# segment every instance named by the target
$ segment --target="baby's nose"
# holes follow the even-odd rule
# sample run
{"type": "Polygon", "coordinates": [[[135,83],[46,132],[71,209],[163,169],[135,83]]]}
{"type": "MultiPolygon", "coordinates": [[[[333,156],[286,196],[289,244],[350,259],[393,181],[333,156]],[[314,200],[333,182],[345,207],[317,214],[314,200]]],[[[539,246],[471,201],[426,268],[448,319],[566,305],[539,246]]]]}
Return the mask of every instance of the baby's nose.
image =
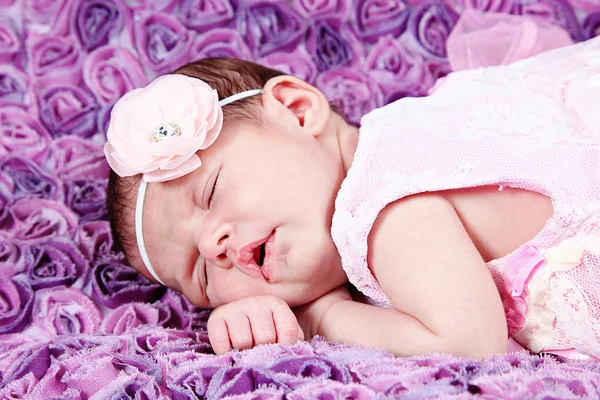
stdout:
{"type": "Polygon", "coordinates": [[[234,262],[234,253],[229,245],[232,232],[231,226],[224,224],[217,228],[212,232],[206,232],[201,238],[199,242],[199,251],[207,260],[221,268],[231,268],[234,262]]]}

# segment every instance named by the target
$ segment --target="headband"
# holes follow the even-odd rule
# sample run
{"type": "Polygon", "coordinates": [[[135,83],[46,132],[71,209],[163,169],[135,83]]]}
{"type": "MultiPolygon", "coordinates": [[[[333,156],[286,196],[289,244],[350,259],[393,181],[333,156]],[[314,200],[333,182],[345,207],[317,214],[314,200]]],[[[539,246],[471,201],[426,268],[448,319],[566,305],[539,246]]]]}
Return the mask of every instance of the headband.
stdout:
{"type": "Polygon", "coordinates": [[[113,108],[107,134],[107,142],[104,147],[105,155],[110,166],[116,174],[122,177],[142,174],[135,207],[135,230],[137,245],[143,263],[155,280],[166,286],[158,276],[149,259],[143,236],[142,221],[145,195],[148,182],[163,182],[181,177],[200,167],[201,161],[196,152],[207,148],[215,141],[221,130],[223,121],[222,106],[262,93],[261,89],[245,91],[228,97],[219,101],[217,92],[201,80],[181,75],[175,74],[160,77],[144,88],[140,88],[129,92],[118,101],[113,108]]]}

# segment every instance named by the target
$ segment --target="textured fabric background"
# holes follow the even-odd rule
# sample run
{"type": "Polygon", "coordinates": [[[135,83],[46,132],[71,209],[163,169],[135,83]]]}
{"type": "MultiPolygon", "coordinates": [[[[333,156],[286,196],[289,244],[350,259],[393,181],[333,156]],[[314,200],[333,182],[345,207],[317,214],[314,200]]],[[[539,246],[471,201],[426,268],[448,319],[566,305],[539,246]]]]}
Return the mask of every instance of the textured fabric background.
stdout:
{"type": "Polygon", "coordinates": [[[205,56],[231,56],[255,60],[299,76],[316,85],[355,123],[368,110],[402,97],[423,95],[437,78],[449,72],[444,42],[464,7],[509,13],[533,15],[561,26],[577,41],[600,34],[600,2],[596,0],[455,0],[441,1],[359,0],[0,0],[0,398],[106,399],[206,398],[325,398],[424,397],[467,398],[477,393],[492,398],[600,397],[600,367],[596,364],[520,354],[497,356],[484,361],[438,355],[405,359],[395,358],[384,352],[335,344],[319,339],[291,346],[266,346],[222,356],[212,355],[205,331],[208,312],[194,308],[179,295],[147,281],[125,266],[122,256],[113,250],[104,202],[108,168],[101,149],[111,106],[126,91],[138,87],[188,61],[205,56]]]}

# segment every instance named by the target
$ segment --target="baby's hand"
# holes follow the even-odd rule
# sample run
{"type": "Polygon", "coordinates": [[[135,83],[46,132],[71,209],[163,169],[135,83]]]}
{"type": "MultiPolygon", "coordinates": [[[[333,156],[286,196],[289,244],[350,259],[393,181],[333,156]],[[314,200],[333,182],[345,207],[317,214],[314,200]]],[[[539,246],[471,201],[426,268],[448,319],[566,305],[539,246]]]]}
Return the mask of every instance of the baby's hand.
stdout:
{"type": "Polygon", "coordinates": [[[209,339],[215,353],[223,354],[233,349],[247,349],[259,344],[274,343],[291,344],[304,339],[304,335],[294,314],[286,303],[278,297],[270,296],[256,296],[239,300],[219,307],[213,311],[208,321],[208,329],[209,339]]]}

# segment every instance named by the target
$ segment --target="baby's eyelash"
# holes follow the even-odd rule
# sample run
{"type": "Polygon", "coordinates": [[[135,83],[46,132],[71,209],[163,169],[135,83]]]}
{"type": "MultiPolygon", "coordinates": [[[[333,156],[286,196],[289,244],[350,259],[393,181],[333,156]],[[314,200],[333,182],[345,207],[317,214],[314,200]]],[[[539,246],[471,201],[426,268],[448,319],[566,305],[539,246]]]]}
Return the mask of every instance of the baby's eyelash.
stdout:
{"type": "Polygon", "coordinates": [[[208,204],[209,206],[209,208],[212,204],[213,197],[219,180],[220,174],[220,170],[217,174],[217,176],[212,186],[211,191],[209,198],[208,204]]]}

